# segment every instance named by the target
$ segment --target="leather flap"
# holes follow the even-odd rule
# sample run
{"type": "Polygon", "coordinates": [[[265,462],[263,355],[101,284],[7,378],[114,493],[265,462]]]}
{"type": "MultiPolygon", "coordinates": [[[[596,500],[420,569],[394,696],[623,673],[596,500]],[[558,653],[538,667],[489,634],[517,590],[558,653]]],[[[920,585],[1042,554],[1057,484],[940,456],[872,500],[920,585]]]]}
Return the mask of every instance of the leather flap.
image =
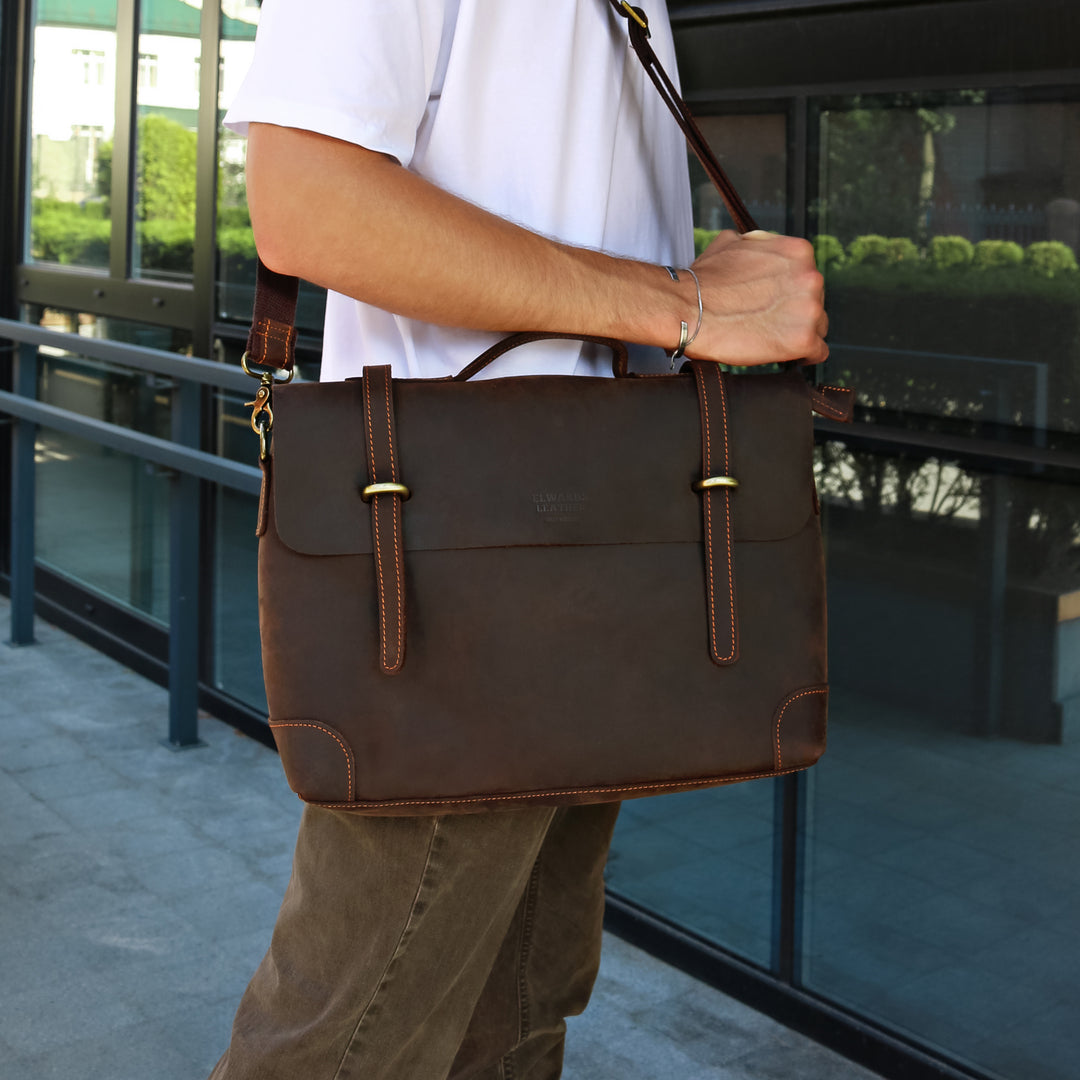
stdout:
{"type": "MultiPolygon", "coordinates": [[[[578,376],[529,376],[470,382],[396,379],[393,385],[401,479],[413,493],[404,506],[404,540],[407,551],[512,546],[698,542],[703,531],[700,497],[690,486],[701,477],[701,432],[694,378],[688,374],[611,380],[578,376]]],[[[371,506],[360,499],[360,489],[369,482],[364,439],[364,411],[360,379],[338,383],[294,384],[274,389],[273,470],[275,524],[281,540],[296,552],[315,555],[371,553],[371,506]]],[[[740,483],[731,500],[735,541],[780,540],[798,532],[813,511],[812,424],[807,382],[797,372],[780,375],[740,375],[729,379],[731,473],[740,483]]]]}

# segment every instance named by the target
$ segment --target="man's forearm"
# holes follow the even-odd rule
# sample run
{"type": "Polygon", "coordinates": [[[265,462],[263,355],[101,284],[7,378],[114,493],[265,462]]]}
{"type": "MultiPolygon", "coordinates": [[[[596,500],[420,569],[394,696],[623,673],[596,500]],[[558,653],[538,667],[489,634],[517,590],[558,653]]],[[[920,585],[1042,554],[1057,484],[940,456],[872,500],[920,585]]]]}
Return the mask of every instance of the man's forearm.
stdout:
{"type": "MultiPolygon", "coordinates": [[[[697,324],[696,290],[688,274],[675,283],[661,267],[558,243],[491,214],[426,182],[382,154],[305,131],[253,123],[248,139],[248,194],[257,247],[269,266],[399,314],[435,324],[505,332],[522,329],[598,334],[672,349],[679,340],[680,321],[697,324]]],[[[820,279],[798,241],[781,238],[745,241],[728,236],[694,264],[702,281],[706,312],[701,334],[687,355],[741,363],[814,356],[824,334],[820,279]]]]}

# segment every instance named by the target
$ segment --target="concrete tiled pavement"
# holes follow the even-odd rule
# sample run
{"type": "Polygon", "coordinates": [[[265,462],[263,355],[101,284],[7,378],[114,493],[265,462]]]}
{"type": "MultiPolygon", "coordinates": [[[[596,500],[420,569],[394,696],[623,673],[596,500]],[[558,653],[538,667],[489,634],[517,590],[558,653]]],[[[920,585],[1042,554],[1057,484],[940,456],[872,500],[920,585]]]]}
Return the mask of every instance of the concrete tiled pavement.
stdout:
{"type": "MultiPolygon", "coordinates": [[[[38,622],[39,645],[18,649],[0,645],[0,1078],[12,1080],[202,1080],[224,1047],[236,1002],[265,947],[287,877],[301,805],[285,786],[275,754],[210,717],[201,721],[206,748],[176,753],[161,746],[168,702],[164,691],[54,628],[38,622]]],[[[576,1080],[871,1080],[873,1075],[609,935],[599,981],[587,1015],[572,1021],[565,1077],[576,1080]]],[[[0,635],[6,638],[8,603],[0,599],[0,635]]]]}

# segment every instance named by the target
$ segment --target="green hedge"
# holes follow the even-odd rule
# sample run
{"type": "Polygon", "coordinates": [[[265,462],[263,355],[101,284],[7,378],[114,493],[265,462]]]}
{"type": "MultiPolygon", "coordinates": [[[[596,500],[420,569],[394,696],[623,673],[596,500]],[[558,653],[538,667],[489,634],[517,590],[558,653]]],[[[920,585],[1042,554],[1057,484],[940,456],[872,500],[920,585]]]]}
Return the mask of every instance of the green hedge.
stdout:
{"type": "Polygon", "coordinates": [[[973,264],[976,268],[983,269],[1010,268],[1022,265],[1025,257],[1024,249],[1017,243],[1009,241],[993,240],[985,240],[975,244],[973,264]]]}
{"type": "MultiPolygon", "coordinates": [[[[107,204],[103,201],[80,205],[49,198],[33,200],[31,219],[31,255],[35,260],[81,266],[108,266],[111,229],[107,204]]],[[[193,261],[194,229],[190,221],[155,219],[136,224],[140,265],[160,270],[190,273],[193,261]]],[[[217,235],[220,251],[224,258],[255,261],[255,245],[246,208],[239,207],[222,210],[217,235]]]]}
{"type": "MultiPolygon", "coordinates": [[[[934,237],[923,254],[909,237],[859,236],[845,249],[837,237],[822,233],[812,240],[819,268],[828,273],[829,287],[860,285],[878,291],[914,292],[956,296],[996,294],[1041,296],[1049,299],[1080,300],[1080,277],[1076,256],[1068,246],[1057,242],[1036,242],[1024,249],[1009,241],[986,240],[974,245],[963,237],[934,237]]],[[[111,225],[105,200],[79,205],[50,198],[34,199],[31,217],[31,254],[35,260],[87,266],[108,266],[111,225]]],[[[142,265],[181,272],[191,270],[194,230],[190,221],[150,220],[137,225],[142,265]]],[[[241,263],[255,261],[255,248],[246,207],[222,208],[216,233],[222,258],[238,269],[241,263]]],[[[699,255],[717,235],[716,230],[694,229],[695,248],[699,255]]]]}
{"type": "Polygon", "coordinates": [[[31,256],[36,259],[68,265],[108,266],[111,225],[105,204],[101,202],[91,202],[82,207],[50,198],[34,199],[31,218],[31,256]]]}

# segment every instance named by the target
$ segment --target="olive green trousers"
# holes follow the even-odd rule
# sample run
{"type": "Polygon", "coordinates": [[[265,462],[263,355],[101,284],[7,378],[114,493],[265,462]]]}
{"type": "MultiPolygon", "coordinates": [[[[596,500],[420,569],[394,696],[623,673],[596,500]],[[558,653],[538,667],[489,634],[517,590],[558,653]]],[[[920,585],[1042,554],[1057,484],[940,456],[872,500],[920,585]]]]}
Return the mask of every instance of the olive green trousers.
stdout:
{"type": "Polygon", "coordinates": [[[309,806],[303,812],[291,877],[268,950],[240,1002],[228,1048],[210,1080],[557,1080],[561,1072],[566,1018],[585,1009],[599,966],[603,905],[603,868],[619,805],[615,803],[567,808],[531,807],[500,812],[415,818],[367,817],[309,806]]]}

